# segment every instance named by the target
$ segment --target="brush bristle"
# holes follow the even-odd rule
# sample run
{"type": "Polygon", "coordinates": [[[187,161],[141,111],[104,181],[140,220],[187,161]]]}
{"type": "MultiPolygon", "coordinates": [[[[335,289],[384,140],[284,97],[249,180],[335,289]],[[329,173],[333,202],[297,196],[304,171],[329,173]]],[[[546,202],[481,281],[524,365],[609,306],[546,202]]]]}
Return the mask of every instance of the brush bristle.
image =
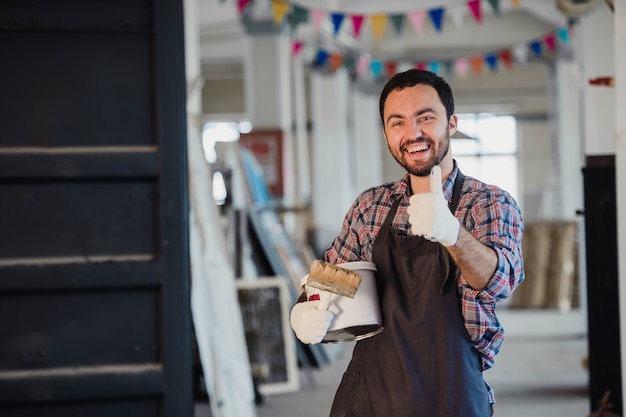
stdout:
{"type": "Polygon", "coordinates": [[[350,270],[319,260],[314,260],[311,266],[309,276],[307,280],[307,285],[323,290],[346,296],[353,299],[362,279],[360,274],[354,271],[350,270]]]}

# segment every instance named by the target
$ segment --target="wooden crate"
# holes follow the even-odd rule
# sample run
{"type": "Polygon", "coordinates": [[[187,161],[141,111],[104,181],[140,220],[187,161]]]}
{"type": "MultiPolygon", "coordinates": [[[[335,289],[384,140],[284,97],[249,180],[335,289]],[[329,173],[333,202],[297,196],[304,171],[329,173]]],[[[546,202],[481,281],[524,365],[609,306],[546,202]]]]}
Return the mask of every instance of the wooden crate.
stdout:
{"type": "Polygon", "coordinates": [[[511,300],[511,308],[544,309],[550,309],[554,308],[566,311],[578,305],[577,250],[578,246],[577,233],[577,223],[573,221],[554,221],[532,221],[526,223],[522,246],[526,279],[513,294],[511,300]]]}

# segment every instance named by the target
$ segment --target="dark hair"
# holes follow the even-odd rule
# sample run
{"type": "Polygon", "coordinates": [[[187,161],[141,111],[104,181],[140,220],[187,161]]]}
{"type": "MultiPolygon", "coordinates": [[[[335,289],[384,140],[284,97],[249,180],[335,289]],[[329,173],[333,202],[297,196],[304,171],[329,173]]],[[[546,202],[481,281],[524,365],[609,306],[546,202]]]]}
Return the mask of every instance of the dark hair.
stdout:
{"type": "Polygon", "coordinates": [[[440,99],[446,110],[448,121],[454,112],[454,101],[451,89],[447,82],[436,74],[430,71],[417,69],[411,69],[404,72],[395,74],[385,85],[381,93],[379,105],[380,116],[384,126],[384,114],[383,116],[385,102],[390,92],[395,90],[399,91],[407,87],[412,87],[419,84],[431,85],[437,92],[440,99]]]}

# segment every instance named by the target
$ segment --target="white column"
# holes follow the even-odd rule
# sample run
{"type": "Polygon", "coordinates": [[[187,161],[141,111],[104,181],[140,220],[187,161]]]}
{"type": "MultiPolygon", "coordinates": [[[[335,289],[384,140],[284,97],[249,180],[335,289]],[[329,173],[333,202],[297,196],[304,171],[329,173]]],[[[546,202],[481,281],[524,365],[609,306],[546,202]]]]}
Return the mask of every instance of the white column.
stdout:
{"type": "Polygon", "coordinates": [[[345,70],[340,70],[333,75],[316,73],[311,73],[311,108],[313,124],[312,141],[312,158],[313,172],[312,197],[313,219],[316,235],[316,249],[323,250],[339,232],[343,218],[355,196],[351,192],[351,174],[350,165],[356,149],[349,146],[348,116],[348,99],[349,79],[345,70]]]}
{"type": "Polygon", "coordinates": [[[187,100],[188,124],[187,152],[189,169],[190,229],[191,301],[192,317],[207,391],[210,397],[211,413],[214,417],[252,417],[256,415],[254,391],[241,313],[238,304],[234,273],[228,262],[218,211],[212,196],[211,173],[202,148],[200,117],[202,113],[201,96],[202,85],[199,47],[198,0],[184,0],[185,34],[185,59],[188,96],[187,100]]]}
{"type": "Polygon", "coordinates": [[[367,94],[352,88],[351,98],[352,102],[350,130],[350,146],[354,158],[355,180],[353,184],[352,194],[355,196],[365,189],[383,183],[383,157],[385,153],[389,152],[383,135],[378,106],[379,100],[379,94],[367,94]]]}
{"type": "Polygon", "coordinates": [[[614,36],[613,19],[609,7],[596,7],[590,14],[580,17],[581,23],[576,26],[575,42],[581,42],[582,49],[578,59],[583,67],[585,129],[584,134],[586,155],[612,155],[615,151],[615,114],[613,106],[615,92],[613,88],[607,88],[588,85],[588,79],[605,76],[614,73],[614,49],[611,44],[614,36]]]}
{"type": "Polygon", "coordinates": [[[582,77],[576,63],[568,59],[558,59],[555,66],[558,96],[556,109],[558,113],[558,166],[559,170],[557,174],[560,184],[558,191],[560,195],[559,202],[560,213],[556,214],[559,218],[569,220],[576,219],[576,209],[583,209],[583,183],[582,168],[584,164],[584,156],[582,132],[583,125],[582,121],[581,94],[581,86],[586,82],[582,77]]]}
{"type": "Polygon", "coordinates": [[[245,52],[244,57],[245,109],[251,120],[253,129],[280,129],[283,133],[283,169],[284,205],[293,205],[296,192],[295,176],[293,158],[294,154],[291,131],[292,119],[293,121],[290,84],[291,76],[291,51],[290,39],[286,34],[278,32],[262,33],[264,32],[247,34],[244,39],[245,52]]]}
{"type": "MultiPolygon", "coordinates": [[[[615,137],[616,143],[616,177],[617,199],[618,252],[618,266],[620,302],[621,366],[622,381],[626,381],[626,120],[624,116],[626,112],[626,51],[624,47],[626,43],[626,0],[616,0],[615,4],[614,19],[614,45],[615,63],[614,76],[616,81],[615,88],[615,107],[616,133],[615,137]]],[[[622,399],[626,398],[626,384],[622,383],[622,399]]]]}

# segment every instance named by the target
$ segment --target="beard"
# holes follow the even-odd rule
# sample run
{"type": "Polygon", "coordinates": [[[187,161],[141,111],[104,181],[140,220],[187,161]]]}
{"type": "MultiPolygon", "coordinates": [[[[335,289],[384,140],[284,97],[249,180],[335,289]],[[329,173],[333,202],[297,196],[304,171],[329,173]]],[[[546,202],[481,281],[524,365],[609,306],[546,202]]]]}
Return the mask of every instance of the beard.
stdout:
{"type": "Polygon", "coordinates": [[[409,173],[416,176],[429,176],[433,167],[441,162],[448,152],[450,143],[450,136],[448,131],[446,130],[443,140],[439,141],[440,147],[435,148],[435,143],[431,138],[423,136],[413,140],[403,143],[396,152],[388,145],[389,150],[399,164],[409,173]],[[407,146],[414,143],[426,143],[430,145],[431,149],[435,149],[435,152],[429,160],[421,161],[411,161],[406,159],[403,149],[407,146]]]}

